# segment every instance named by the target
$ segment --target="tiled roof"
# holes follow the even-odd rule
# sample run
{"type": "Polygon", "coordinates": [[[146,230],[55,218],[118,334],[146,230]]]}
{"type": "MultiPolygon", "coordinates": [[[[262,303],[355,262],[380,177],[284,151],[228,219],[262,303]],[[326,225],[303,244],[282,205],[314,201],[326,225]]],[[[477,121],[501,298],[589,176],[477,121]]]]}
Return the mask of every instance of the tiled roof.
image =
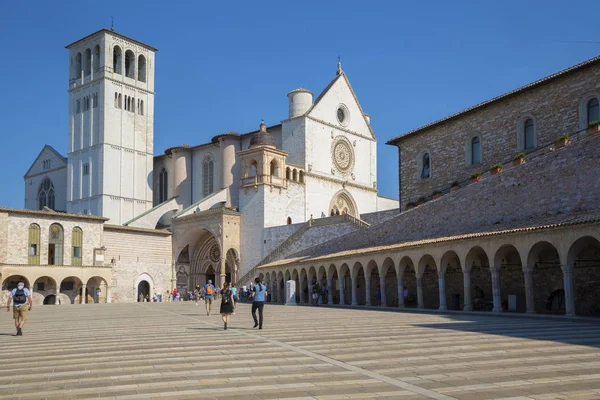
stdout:
{"type": "Polygon", "coordinates": [[[173,234],[167,229],[158,229],[142,228],[138,228],[120,225],[104,224],[104,230],[115,230],[133,232],[141,233],[145,233],[163,236],[168,236],[173,234]]]}
{"type": "Polygon", "coordinates": [[[59,219],[70,219],[91,220],[101,222],[108,221],[108,218],[100,217],[92,215],[86,215],[74,214],[62,212],[54,211],[33,210],[25,209],[17,209],[4,207],[0,207],[0,212],[4,212],[17,214],[21,214],[42,216],[59,219]]]}
{"type": "Polygon", "coordinates": [[[567,214],[561,214],[553,216],[539,217],[521,221],[510,228],[489,229],[485,231],[468,233],[448,236],[424,239],[393,244],[354,249],[333,253],[315,256],[297,257],[280,260],[258,267],[262,269],[286,265],[296,263],[310,263],[350,256],[357,256],[374,253],[382,251],[390,251],[424,245],[487,237],[552,229],[600,222],[600,210],[590,212],[567,214]],[[533,222],[535,219],[537,223],[533,222]]]}
{"type": "Polygon", "coordinates": [[[456,113],[400,135],[393,138],[387,141],[385,144],[394,145],[403,140],[414,135],[444,123],[461,117],[469,113],[480,109],[484,107],[501,101],[526,91],[550,82],[552,81],[600,62],[600,56],[596,57],[551,75],[499,96],[493,98],[456,113]]]}

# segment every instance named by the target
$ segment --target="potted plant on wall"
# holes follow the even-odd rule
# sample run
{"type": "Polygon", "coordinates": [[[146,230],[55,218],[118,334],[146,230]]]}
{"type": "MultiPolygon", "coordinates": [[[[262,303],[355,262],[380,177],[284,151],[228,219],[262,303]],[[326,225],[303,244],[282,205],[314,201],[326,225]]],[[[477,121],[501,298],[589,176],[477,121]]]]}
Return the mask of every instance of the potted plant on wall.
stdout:
{"type": "Polygon", "coordinates": [[[555,148],[558,149],[570,144],[570,142],[569,135],[567,134],[560,136],[555,143],[555,148]]]}
{"type": "Polygon", "coordinates": [[[432,199],[436,199],[441,197],[442,196],[442,192],[439,190],[435,190],[432,195],[432,199]]]}
{"type": "Polygon", "coordinates": [[[492,176],[502,172],[503,170],[503,165],[499,163],[497,163],[490,166],[490,173],[492,176]]]}
{"type": "Polygon", "coordinates": [[[587,130],[586,135],[593,135],[599,132],[600,132],[600,120],[589,122],[587,130]]]}
{"type": "Polygon", "coordinates": [[[456,191],[460,189],[460,186],[458,181],[453,181],[455,182],[452,182],[451,186],[451,190],[452,192],[456,191]]]}
{"type": "Polygon", "coordinates": [[[473,183],[478,182],[482,179],[481,174],[482,173],[478,171],[471,174],[470,179],[470,183],[473,183]]]}
{"type": "Polygon", "coordinates": [[[426,198],[423,196],[421,196],[418,200],[416,206],[421,205],[425,203],[426,202],[426,198]]]}
{"type": "Polygon", "coordinates": [[[513,166],[515,166],[523,164],[526,162],[525,159],[525,153],[522,152],[517,154],[513,157],[513,163],[512,161],[513,166]]]}

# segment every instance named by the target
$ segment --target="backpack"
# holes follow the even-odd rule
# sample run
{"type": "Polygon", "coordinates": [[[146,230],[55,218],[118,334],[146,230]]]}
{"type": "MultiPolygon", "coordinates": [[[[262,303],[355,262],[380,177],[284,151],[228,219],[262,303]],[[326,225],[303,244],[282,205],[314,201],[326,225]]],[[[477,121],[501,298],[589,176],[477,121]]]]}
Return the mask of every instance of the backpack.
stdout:
{"type": "Polygon", "coordinates": [[[214,293],[214,287],[212,285],[208,285],[206,289],[206,295],[213,295],[214,293]]]}
{"type": "Polygon", "coordinates": [[[13,296],[13,303],[16,304],[25,304],[27,300],[27,298],[25,294],[24,289],[19,289],[17,288],[15,293],[13,296]]]}
{"type": "Polygon", "coordinates": [[[223,293],[223,303],[227,304],[231,301],[230,300],[232,294],[230,290],[229,289],[224,292],[223,293]]]}

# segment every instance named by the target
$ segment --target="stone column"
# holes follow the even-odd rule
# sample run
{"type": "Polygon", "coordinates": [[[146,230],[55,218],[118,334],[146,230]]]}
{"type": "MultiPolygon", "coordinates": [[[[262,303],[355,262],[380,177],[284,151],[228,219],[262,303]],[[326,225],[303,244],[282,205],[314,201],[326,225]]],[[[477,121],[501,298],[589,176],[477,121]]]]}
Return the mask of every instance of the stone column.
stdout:
{"type": "Polygon", "coordinates": [[[334,280],[331,278],[330,277],[327,281],[328,289],[328,303],[329,305],[333,304],[333,284],[334,280]]]}
{"type": "Polygon", "coordinates": [[[440,273],[439,276],[438,282],[439,290],[439,304],[440,302],[439,310],[443,311],[447,310],[446,299],[445,277],[445,275],[440,273]]]}
{"type": "Polygon", "coordinates": [[[372,305],[371,300],[371,284],[370,275],[369,277],[365,276],[365,284],[366,306],[370,306],[372,305]]]}
{"type": "Polygon", "coordinates": [[[380,288],[381,298],[381,302],[380,306],[382,307],[386,307],[387,306],[386,291],[386,283],[385,276],[383,275],[381,276],[380,277],[380,288]]]}
{"type": "Polygon", "coordinates": [[[101,283],[101,292],[103,293],[105,301],[104,303],[107,303],[107,284],[103,283],[102,285],[101,283]]]}
{"type": "Polygon", "coordinates": [[[55,305],[59,305],[60,303],[60,284],[57,284],[57,286],[55,290],[55,305]]]}
{"type": "Polygon", "coordinates": [[[417,292],[418,308],[419,308],[423,309],[424,307],[423,295],[422,282],[422,277],[417,277],[417,292]]]}
{"type": "Polygon", "coordinates": [[[109,286],[107,286],[106,298],[106,302],[109,303],[111,303],[111,287],[109,286]]]}
{"type": "Polygon", "coordinates": [[[398,297],[398,306],[399,308],[403,308],[405,307],[404,300],[404,289],[403,276],[398,276],[397,279],[397,283],[398,289],[397,287],[398,297]]]}
{"type": "Polygon", "coordinates": [[[569,265],[561,266],[563,273],[563,277],[565,296],[565,300],[566,316],[575,316],[574,288],[573,279],[573,266],[569,265]]]}
{"type": "Polygon", "coordinates": [[[226,270],[226,261],[224,256],[222,259],[221,257],[221,274],[219,283],[219,287],[223,287],[224,282],[225,284],[226,276],[225,274],[226,270]]]}
{"type": "Polygon", "coordinates": [[[340,277],[338,278],[339,284],[339,303],[340,305],[344,305],[345,303],[345,288],[344,277],[340,277]]]}
{"type": "Polygon", "coordinates": [[[307,303],[312,305],[313,304],[312,295],[312,283],[310,279],[307,279],[308,295],[307,303]]]}
{"type": "Polygon", "coordinates": [[[464,291],[464,305],[463,310],[466,311],[472,311],[471,288],[471,282],[470,277],[471,269],[463,271],[464,291]]]}
{"type": "Polygon", "coordinates": [[[493,312],[502,313],[501,300],[500,276],[500,268],[490,268],[492,281],[493,310],[493,312]]]}
{"type": "Polygon", "coordinates": [[[81,303],[79,304],[85,304],[87,299],[86,298],[86,284],[82,284],[81,297],[81,303]]]}
{"type": "Polygon", "coordinates": [[[353,277],[351,280],[352,284],[351,290],[352,296],[352,305],[355,306],[357,305],[357,287],[356,289],[357,283],[357,279],[353,277]]]}
{"type": "Polygon", "coordinates": [[[532,270],[526,269],[524,272],[525,296],[526,294],[526,313],[535,313],[534,292],[532,274],[532,270]]]}

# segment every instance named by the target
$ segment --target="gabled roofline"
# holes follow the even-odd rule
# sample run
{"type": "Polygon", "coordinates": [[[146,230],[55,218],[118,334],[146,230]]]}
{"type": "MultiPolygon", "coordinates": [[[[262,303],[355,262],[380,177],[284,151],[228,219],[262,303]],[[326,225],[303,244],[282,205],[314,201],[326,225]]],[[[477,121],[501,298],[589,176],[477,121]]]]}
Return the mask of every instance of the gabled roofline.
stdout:
{"type": "Polygon", "coordinates": [[[309,109],[302,115],[308,116],[317,105],[324,97],[329,90],[331,89],[338,79],[344,78],[348,86],[355,101],[358,106],[361,113],[363,119],[365,123],[368,128],[372,138],[376,140],[376,138],[371,126],[361,105],[344,71],[341,71],[327,86],[320,94],[309,109]]]}
{"type": "Polygon", "coordinates": [[[67,158],[63,156],[56,150],[51,146],[47,144],[45,144],[45,145],[39,153],[37,157],[36,157],[24,176],[24,179],[28,176],[31,171],[31,170],[41,156],[45,149],[47,148],[52,152],[60,159],[65,163],[65,166],[68,162],[67,158]]]}
{"type": "Polygon", "coordinates": [[[126,36],[118,33],[112,30],[105,28],[103,28],[74,42],[65,46],[66,50],[73,46],[83,41],[87,40],[87,39],[100,33],[109,33],[113,35],[132,42],[154,52],[158,52],[158,49],[126,36]]]}
{"type": "Polygon", "coordinates": [[[499,102],[527,91],[561,78],[570,74],[581,70],[600,62],[600,56],[588,60],[533,82],[509,92],[480,103],[451,115],[435,121],[416,129],[410,131],[395,137],[387,141],[386,144],[391,145],[396,145],[401,141],[409,137],[440,125],[462,117],[468,114],[479,110],[485,107],[499,102]]]}

